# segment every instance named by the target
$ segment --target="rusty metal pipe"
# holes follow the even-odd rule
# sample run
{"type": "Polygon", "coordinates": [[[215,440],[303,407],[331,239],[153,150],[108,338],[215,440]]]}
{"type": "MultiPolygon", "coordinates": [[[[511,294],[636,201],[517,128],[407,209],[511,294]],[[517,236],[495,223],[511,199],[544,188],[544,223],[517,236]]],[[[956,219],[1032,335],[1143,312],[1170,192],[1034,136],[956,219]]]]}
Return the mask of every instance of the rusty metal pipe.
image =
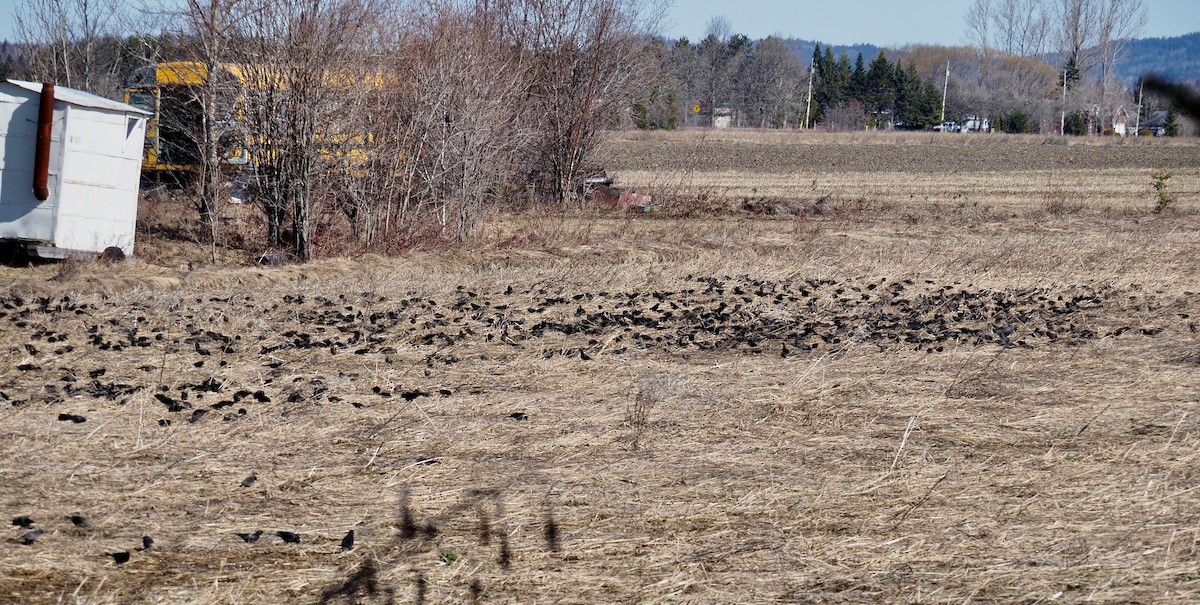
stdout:
{"type": "Polygon", "coordinates": [[[54,105],[54,83],[43,83],[39,107],[35,155],[33,189],[35,197],[40,201],[44,201],[49,197],[48,176],[54,105]]]}

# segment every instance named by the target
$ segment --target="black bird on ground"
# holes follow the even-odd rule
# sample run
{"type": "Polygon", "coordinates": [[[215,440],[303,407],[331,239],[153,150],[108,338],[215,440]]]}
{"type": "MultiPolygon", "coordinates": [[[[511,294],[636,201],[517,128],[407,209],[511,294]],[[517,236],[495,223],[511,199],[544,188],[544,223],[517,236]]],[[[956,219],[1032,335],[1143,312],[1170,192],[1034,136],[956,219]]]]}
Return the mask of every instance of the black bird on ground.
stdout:
{"type": "Polygon", "coordinates": [[[257,479],[256,474],[251,474],[244,479],[241,483],[241,487],[247,488],[251,487],[256,483],[257,479]]]}
{"type": "Polygon", "coordinates": [[[355,531],[352,529],[345,535],[341,541],[341,550],[349,550],[353,548],[355,539],[355,531]]]}
{"type": "Polygon", "coordinates": [[[236,535],[241,538],[244,542],[249,543],[253,543],[257,541],[263,533],[262,530],[257,530],[252,533],[237,533],[236,535]]]}
{"type": "Polygon", "coordinates": [[[30,517],[26,516],[18,516],[12,520],[12,525],[28,529],[31,528],[34,522],[30,517]]]}
{"type": "Polygon", "coordinates": [[[124,564],[130,560],[130,551],[122,551],[118,552],[108,553],[109,556],[113,558],[115,564],[120,565],[124,564]]]}
{"type": "Polygon", "coordinates": [[[31,545],[44,534],[44,530],[40,529],[35,529],[28,532],[21,536],[19,540],[22,545],[31,545]]]}
{"type": "Polygon", "coordinates": [[[278,531],[274,534],[282,539],[284,543],[294,544],[298,544],[301,540],[299,535],[295,533],[286,531],[278,531]]]}
{"type": "Polygon", "coordinates": [[[147,550],[151,548],[154,544],[154,540],[149,536],[142,536],[142,547],[138,550],[147,550]]]}
{"type": "Polygon", "coordinates": [[[75,527],[87,527],[88,523],[87,519],[81,515],[77,514],[74,514],[67,517],[72,523],[75,527]]]}

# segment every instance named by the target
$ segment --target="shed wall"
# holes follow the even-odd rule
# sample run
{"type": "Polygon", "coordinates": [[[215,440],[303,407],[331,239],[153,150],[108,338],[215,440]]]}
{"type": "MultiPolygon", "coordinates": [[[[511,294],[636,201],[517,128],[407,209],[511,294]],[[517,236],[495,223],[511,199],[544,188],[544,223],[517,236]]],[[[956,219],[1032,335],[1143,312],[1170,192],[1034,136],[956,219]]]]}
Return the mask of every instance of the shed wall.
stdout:
{"type": "Polygon", "coordinates": [[[54,245],[65,249],[98,251],[110,246],[121,247],[126,254],[132,254],[137,210],[138,181],[144,131],[144,119],[92,108],[68,105],[65,109],[67,129],[62,149],[61,189],[54,245]]]}
{"type": "Polygon", "coordinates": [[[136,114],[114,109],[73,104],[59,99],[55,104],[49,175],[49,197],[44,201],[37,200],[32,191],[34,152],[36,145],[39,94],[17,86],[0,84],[0,238],[42,243],[64,251],[101,251],[110,246],[120,247],[127,255],[133,252],[141,158],[143,147],[145,119],[136,114]]]}
{"type": "Polygon", "coordinates": [[[52,151],[58,147],[62,137],[63,120],[62,108],[56,106],[54,123],[52,129],[52,147],[48,184],[51,195],[44,201],[36,200],[32,187],[38,113],[38,100],[37,95],[16,87],[6,87],[0,91],[0,238],[27,239],[53,242],[56,204],[58,197],[61,157],[52,151]]]}

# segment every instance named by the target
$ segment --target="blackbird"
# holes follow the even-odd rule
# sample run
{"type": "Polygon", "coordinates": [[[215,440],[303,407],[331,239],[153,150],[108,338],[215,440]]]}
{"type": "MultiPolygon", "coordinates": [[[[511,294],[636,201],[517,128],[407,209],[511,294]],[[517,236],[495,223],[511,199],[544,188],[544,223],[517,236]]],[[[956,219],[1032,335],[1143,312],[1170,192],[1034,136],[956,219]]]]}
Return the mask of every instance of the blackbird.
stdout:
{"type": "Polygon", "coordinates": [[[341,550],[349,550],[353,548],[355,539],[355,533],[353,529],[352,529],[345,535],[341,541],[341,550]]]}
{"type": "Polygon", "coordinates": [[[236,535],[241,538],[244,542],[249,543],[253,543],[257,541],[263,533],[262,530],[257,530],[252,533],[237,533],[236,535]]]}
{"type": "Polygon", "coordinates": [[[300,543],[300,536],[296,533],[285,531],[278,531],[274,533],[282,539],[284,543],[296,544],[300,543]]]}
{"type": "Polygon", "coordinates": [[[32,545],[38,538],[44,534],[44,530],[40,529],[35,529],[28,532],[21,536],[19,540],[22,545],[32,545]]]}
{"type": "Polygon", "coordinates": [[[28,529],[31,528],[34,522],[30,517],[26,516],[18,516],[12,520],[12,525],[28,529]]]}
{"type": "Polygon", "coordinates": [[[129,551],[123,551],[119,552],[108,553],[109,556],[113,558],[115,564],[120,565],[124,564],[130,560],[130,555],[129,551]]]}

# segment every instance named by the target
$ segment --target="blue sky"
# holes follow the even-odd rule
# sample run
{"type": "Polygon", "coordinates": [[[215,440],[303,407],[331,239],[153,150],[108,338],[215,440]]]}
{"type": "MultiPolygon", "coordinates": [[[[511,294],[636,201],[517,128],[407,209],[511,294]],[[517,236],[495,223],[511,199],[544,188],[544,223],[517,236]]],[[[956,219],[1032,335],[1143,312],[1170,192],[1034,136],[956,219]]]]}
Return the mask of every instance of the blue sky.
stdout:
{"type": "MultiPolygon", "coordinates": [[[[715,15],[725,16],[735,33],[743,33],[755,39],[775,34],[836,44],[870,43],[882,46],[898,46],[910,43],[957,45],[965,43],[964,17],[973,0],[926,0],[902,2],[891,0],[676,0],[664,25],[664,32],[673,37],[683,35],[695,40],[703,35],[709,19],[715,15]]],[[[1144,0],[1148,10],[1149,21],[1141,37],[1170,37],[1200,31],[1200,0],[1144,0]]]]}
{"type": "MultiPolygon", "coordinates": [[[[732,25],[734,32],[757,38],[775,34],[839,44],[865,42],[885,46],[895,46],[911,43],[926,43],[952,45],[964,43],[965,26],[963,18],[972,0],[922,0],[901,2],[893,0],[676,0],[662,27],[664,34],[674,37],[683,35],[693,39],[701,37],[710,18],[717,15],[724,16],[732,25]]],[[[1142,36],[1149,37],[1176,36],[1200,30],[1200,0],[1144,0],[1149,10],[1149,23],[1142,36]]],[[[18,0],[0,0],[0,38],[13,38],[13,12],[18,0]]]]}

